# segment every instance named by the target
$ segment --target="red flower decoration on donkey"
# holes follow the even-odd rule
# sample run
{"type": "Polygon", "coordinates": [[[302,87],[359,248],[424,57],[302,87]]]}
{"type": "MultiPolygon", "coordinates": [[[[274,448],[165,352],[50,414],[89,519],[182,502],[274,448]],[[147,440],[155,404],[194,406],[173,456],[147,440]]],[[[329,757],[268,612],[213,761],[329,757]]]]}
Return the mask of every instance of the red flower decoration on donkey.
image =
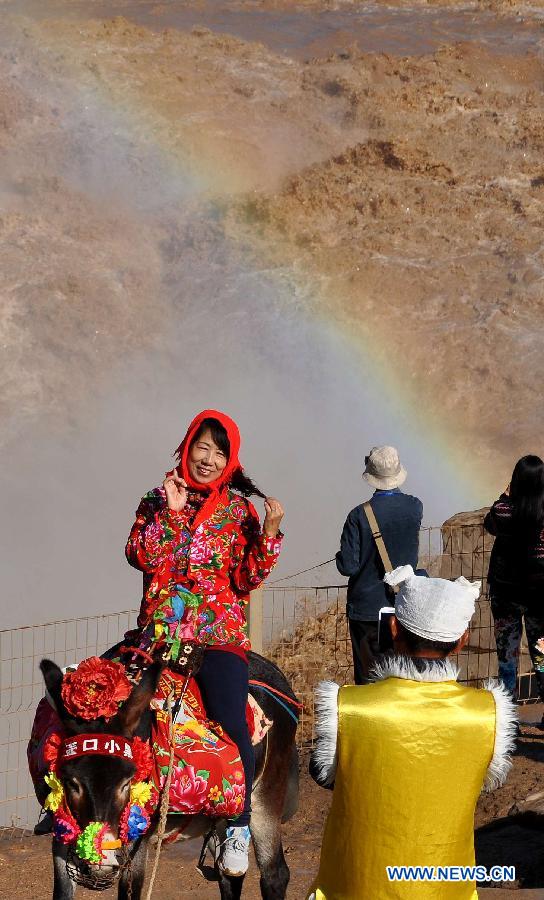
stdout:
{"type": "Polygon", "coordinates": [[[102,717],[109,719],[117,713],[119,704],[130,696],[132,686],[121,664],[93,656],[80,663],[76,671],[65,675],[62,683],[61,694],[64,705],[69,715],[86,720],[91,720],[102,717]]]}
{"type": "Polygon", "coordinates": [[[133,758],[133,761],[136,766],[136,772],[134,778],[136,782],[147,780],[151,773],[153,764],[153,756],[149,744],[138,737],[134,737],[131,742],[133,758]]]}
{"type": "Polygon", "coordinates": [[[48,765],[49,770],[57,774],[58,759],[61,747],[63,743],[63,738],[58,731],[52,731],[46,741],[43,748],[43,759],[48,765]]]}

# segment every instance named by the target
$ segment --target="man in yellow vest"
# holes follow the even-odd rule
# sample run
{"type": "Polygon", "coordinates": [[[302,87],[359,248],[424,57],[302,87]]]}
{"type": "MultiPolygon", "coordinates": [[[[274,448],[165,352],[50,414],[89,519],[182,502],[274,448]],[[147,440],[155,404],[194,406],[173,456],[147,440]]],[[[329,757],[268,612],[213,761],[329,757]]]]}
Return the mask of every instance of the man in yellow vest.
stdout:
{"type": "Polygon", "coordinates": [[[333,682],[321,682],[316,691],[316,745],[311,758],[311,771],[318,783],[335,788],[324,833],[319,871],[307,900],[477,900],[475,877],[459,868],[474,866],[474,811],[481,789],[491,790],[503,783],[510,769],[517,725],[516,706],[503,685],[488,683],[482,690],[458,684],[459,669],[449,657],[458,653],[468,639],[468,629],[480,588],[461,577],[456,582],[416,576],[411,566],[403,566],[384,576],[388,585],[399,586],[391,627],[395,652],[375,664],[373,684],[339,687],[333,682]]]}

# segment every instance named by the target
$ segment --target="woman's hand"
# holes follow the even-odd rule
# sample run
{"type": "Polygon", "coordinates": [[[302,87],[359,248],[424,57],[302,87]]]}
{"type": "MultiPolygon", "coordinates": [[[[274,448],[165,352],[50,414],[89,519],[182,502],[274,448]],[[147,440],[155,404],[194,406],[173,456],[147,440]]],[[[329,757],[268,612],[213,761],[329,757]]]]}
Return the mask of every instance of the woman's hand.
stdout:
{"type": "Polygon", "coordinates": [[[284,511],[279,501],[271,497],[267,497],[264,504],[266,513],[265,519],[263,525],[263,532],[266,537],[272,538],[277,536],[280,524],[284,514],[284,511]]]}
{"type": "Polygon", "coordinates": [[[188,495],[187,486],[186,482],[177,475],[177,471],[175,470],[169,475],[167,475],[163,483],[166,494],[168,508],[176,512],[181,512],[184,508],[186,504],[188,495]]]}

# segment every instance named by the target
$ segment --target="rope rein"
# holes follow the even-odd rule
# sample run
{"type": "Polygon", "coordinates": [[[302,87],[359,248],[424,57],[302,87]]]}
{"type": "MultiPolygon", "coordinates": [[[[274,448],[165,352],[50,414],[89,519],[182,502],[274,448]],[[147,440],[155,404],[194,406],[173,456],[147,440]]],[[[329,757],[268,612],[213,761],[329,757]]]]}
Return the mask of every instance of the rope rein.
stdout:
{"type": "MultiPolygon", "coordinates": [[[[170,752],[167,775],[163,786],[160,805],[160,814],[158,828],[157,832],[158,838],[153,868],[146,896],[146,900],[151,900],[154,885],[159,863],[161,849],[166,826],[169,804],[169,795],[172,776],[175,750],[174,733],[174,718],[172,714],[172,700],[175,695],[175,688],[171,687],[166,703],[169,720],[169,730],[170,752]]],[[[188,676],[184,683],[180,699],[183,697],[188,681],[188,676]]]]}

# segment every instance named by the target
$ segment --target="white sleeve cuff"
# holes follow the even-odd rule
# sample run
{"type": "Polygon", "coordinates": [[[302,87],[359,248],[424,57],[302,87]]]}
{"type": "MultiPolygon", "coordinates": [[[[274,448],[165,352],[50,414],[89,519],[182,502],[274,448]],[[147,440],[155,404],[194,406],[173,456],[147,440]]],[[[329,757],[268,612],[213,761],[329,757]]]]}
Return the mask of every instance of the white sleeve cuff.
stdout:
{"type": "Polygon", "coordinates": [[[495,739],[493,756],[487,770],[483,788],[487,792],[494,790],[504,783],[512,766],[511,757],[515,749],[517,732],[518,718],[516,705],[510,693],[502,683],[491,680],[486,683],[485,688],[493,694],[496,712],[495,739]]]}
{"type": "Polygon", "coordinates": [[[312,755],[312,760],[314,767],[316,780],[323,786],[331,785],[335,779],[337,762],[338,709],[337,708],[339,685],[331,681],[321,681],[315,689],[315,724],[316,740],[312,755]]]}

